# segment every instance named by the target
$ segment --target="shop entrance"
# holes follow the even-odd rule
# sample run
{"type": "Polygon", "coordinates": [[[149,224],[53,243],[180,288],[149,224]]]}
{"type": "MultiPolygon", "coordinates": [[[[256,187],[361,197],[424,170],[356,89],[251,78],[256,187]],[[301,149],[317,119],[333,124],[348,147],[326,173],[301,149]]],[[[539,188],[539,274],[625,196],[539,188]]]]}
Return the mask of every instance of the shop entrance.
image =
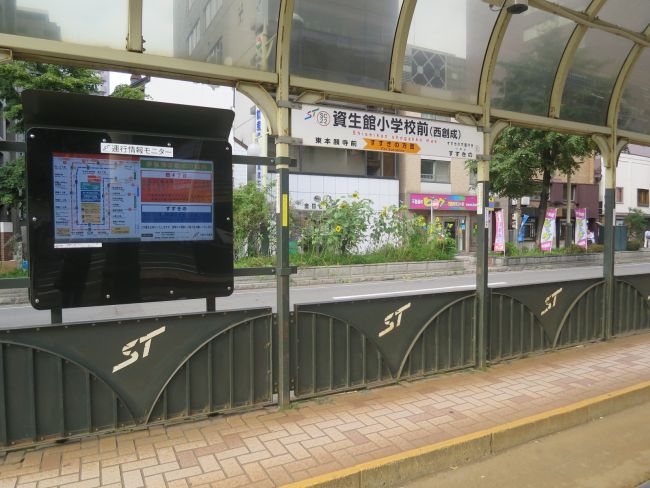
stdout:
{"type": "Polygon", "coordinates": [[[467,244],[466,243],[466,237],[467,217],[445,217],[443,220],[443,225],[447,236],[455,240],[457,248],[459,252],[466,251],[467,244]]]}

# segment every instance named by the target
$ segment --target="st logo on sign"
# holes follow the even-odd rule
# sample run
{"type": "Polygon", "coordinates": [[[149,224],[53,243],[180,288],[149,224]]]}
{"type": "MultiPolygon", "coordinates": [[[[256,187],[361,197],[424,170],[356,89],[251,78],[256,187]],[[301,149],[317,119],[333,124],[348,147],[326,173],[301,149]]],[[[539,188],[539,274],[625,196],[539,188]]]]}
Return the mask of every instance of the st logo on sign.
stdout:
{"type": "Polygon", "coordinates": [[[558,296],[563,290],[564,289],[560,288],[559,289],[552,293],[552,294],[545,298],[545,302],[546,308],[541,313],[542,317],[544,315],[556,306],[557,302],[557,298],[558,296]]]}
{"type": "Polygon", "coordinates": [[[405,305],[399,308],[385,317],[384,322],[387,327],[381,331],[378,335],[380,338],[394,330],[396,328],[400,326],[402,318],[403,313],[411,307],[411,303],[410,302],[405,305]]]}
{"type": "Polygon", "coordinates": [[[115,373],[128,366],[136,362],[140,357],[139,352],[134,349],[138,343],[144,344],[142,352],[142,358],[148,357],[150,351],[152,339],[157,336],[164,333],[167,327],[163,326],[153,331],[146,335],[125,344],[122,349],[122,355],[129,357],[124,361],[114,366],[112,372],[115,373]]]}

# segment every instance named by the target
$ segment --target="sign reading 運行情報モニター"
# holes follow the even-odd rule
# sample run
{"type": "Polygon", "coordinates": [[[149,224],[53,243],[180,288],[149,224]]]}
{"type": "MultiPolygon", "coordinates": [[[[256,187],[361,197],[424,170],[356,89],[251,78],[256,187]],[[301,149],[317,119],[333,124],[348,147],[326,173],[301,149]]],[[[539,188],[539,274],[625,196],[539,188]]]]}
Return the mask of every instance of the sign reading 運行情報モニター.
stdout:
{"type": "Polygon", "coordinates": [[[402,153],[434,157],[454,157],[471,159],[483,152],[483,135],[474,127],[426,119],[340,108],[309,105],[304,105],[299,109],[292,109],[292,137],[301,138],[303,145],[311,146],[402,153]]]}

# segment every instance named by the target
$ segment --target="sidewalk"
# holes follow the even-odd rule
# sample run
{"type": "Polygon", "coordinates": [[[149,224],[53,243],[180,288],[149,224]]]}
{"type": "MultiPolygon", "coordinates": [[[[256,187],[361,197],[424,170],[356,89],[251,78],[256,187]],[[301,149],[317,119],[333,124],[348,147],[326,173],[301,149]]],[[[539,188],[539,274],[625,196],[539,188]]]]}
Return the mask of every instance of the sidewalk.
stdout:
{"type": "MultiPolygon", "coordinates": [[[[106,436],[28,451],[10,452],[0,462],[0,488],[28,487],[41,488],[57,486],[76,487],[117,486],[134,487],[239,486],[270,487],[307,479],[370,462],[379,466],[388,455],[393,463],[404,452],[457,438],[508,424],[517,427],[517,420],[531,417],[544,418],[547,412],[650,380],[650,334],[642,334],[496,365],[485,371],[465,371],[399,385],[325,397],[296,404],[283,412],[272,409],[212,418],[169,426],[158,426],[131,433],[106,436]]],[[[463,452],[460,457],[472,457],[463,452]]]]}

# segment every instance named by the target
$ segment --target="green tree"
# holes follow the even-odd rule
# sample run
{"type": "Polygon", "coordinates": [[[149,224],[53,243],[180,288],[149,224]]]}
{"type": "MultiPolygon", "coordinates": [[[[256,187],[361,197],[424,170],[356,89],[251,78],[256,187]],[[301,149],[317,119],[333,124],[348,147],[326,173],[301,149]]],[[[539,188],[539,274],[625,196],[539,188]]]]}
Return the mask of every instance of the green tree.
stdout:
{"type": "Polygon", "coordinates": [[[632,236],[637,242],[642,242],[644,238],[644,233],[647,225],[646,216],[644,212],[637,208],[630,208],[628,214],[623,221],[628,228],[630,233],[630,240],[632,240],[632,236]]]}
{"type": "MultiPolygon", "coordinates": [[[[520,198],[527,195],[540,193],[539,217],[537,223],[537,240],[539,241],[545,213],[547,208],[552,176],[557,172],[565,175],[574,174],[580,165],[582,159],[595,153],[596,148],[591,139],[582,136],[566,135],[551,131],[510,127],[503,131],[495,143],[490,164],[490,190],[496,194],[510,198],[520,198]]],[[[467,162],[468,169],[475,171],[478,164],[474,159],[467,162]]]]}
{"type": "MultiPolygon", "coordinates": [[[[97,71],[89,69],[21,61],[15,61],[10,63],[0,64],[0,100],[2,100],[2,115],[9,123],[9,131],[16,133],[24,132],[23,109],[21,98],[22,90],[35,89],[70,93],[91,94],[97,94],[102,83],[102,79],[97,71]]],[[[25,172],[25,162],[24,157],[20,157],[0,167],[0,205],[7,205],[17,209],[22,206],[25,192],[24,176],[25,172]]],[[[111,96],[135,99],[146,99],[144,91],[124,85],[118,85],[111,96]]]]}
{"type": "Polygon", "coordinates": [[[25,176],[25,165],[24,156],[19,156],[18,158],[5,164],[0,166],[0,205],[12,208],[19,208],[22,202],[25,176]]]}
{"type": "Polygon", "coordinates": [[[236,260],[248,256],[256,256],[261,251],[263,240],[270,238],[274,231],[274,215],[271,200],[268,195],[270,188],[259,189],[254,181],[234,189],[233,194],[234,251],[236,260]]]}
{"type": "Polygon", "coordinates": [[[127,84],[121,84],[116,86],[110,96],[119,98],[141,100],[149,100],[151,97],[145,94],[143,87],[132,87],[127,84]]]}
{"type": "Polygon", "coordinates": [[[21,61],[16,61],[0,65],[0,98],[3,102],[2,114],[10,123],[10,129],[14,132],[24,132],[21,95],[22,90],[33,89],[72,93],[91,94],[97,93],[101,84],[102,80],[97,71],[84,68],[66,67],[54,65],[21,61]]]}

